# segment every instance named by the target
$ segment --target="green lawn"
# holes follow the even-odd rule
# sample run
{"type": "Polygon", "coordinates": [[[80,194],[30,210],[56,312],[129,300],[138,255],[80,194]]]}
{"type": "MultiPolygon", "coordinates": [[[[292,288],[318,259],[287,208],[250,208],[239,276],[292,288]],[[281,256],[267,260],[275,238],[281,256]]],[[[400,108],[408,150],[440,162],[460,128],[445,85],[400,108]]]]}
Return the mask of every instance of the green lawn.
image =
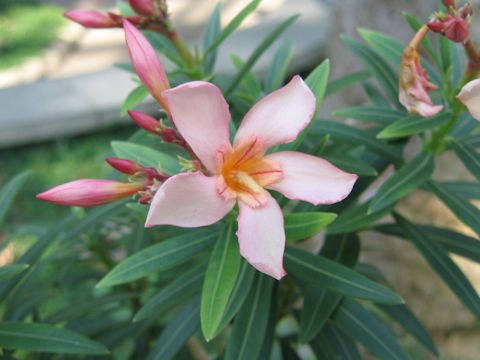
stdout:
{"type": "Polygon", "coordinates": [[[0,0],[0,70],[20,65],[28,59],[32,57],[39,56],[55,39],[60,30],[67,22],[62,15],[63,9],[62,7],[33,0],[0,0]]]}

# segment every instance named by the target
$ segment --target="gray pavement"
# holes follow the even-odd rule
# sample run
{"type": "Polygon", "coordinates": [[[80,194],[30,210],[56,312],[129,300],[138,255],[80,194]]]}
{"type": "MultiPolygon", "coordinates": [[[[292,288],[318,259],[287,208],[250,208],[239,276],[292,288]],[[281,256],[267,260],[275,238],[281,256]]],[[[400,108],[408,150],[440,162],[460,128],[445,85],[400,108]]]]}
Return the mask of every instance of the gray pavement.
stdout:
{"type": "MultiPolygon", "coordinates": [[[[84,133],[118,122],[129,120],[120,116],[120,108],[125,97],[136,85],[131,79],[131,75],[112,67],[112,63],[129,61],[121,29],[91,30],[72,24],[62,33],[64,46],[51,51],[49,63],[42,70],[21,69],[15,80],[26,83],[0,89],[0,147],[27,144],[63,136],[84,133]],[[35,76],[40,77],[38,81],[30,82],[35,76]]],[[[324,54],[335,13],[325,0],[264,0],[255,13],[251,14],[237,32],[222,44],[217,62],[216,73],[224,74],[233,71],[230,55],[235,54],[246,60],[257,45],[277,26],[288,17],[297,13],[302,15],[282,36],[272,49],[261,57],[254,69],[260,76],[264,74],[275,50],[284,38],[292,41],[295,55],[291,67],[292,71],[297,71],[318,62],[324,54]]],[[[216,0],[201,0],[194,2],[187,0],[173,0],[169,2],[172,17],[172,21],[191,48],[196,43],[202,43],[203,32],[209,15],[216,4],[216,0]]],[[[77,1],[56,0],[50,1],[67,5],[71,8],[96,9],[110,9],[112,1],[91,0],[77,1]]],[[[222,2],[222,27],[226,24],[249,0],[227,0],[222,2]]],[[[150,99],[144,102],[141,109],[145,111],[155,110],[159,107],[150,99]]],[[[0,85],[7,76],[0,73],[0,85]]]]}

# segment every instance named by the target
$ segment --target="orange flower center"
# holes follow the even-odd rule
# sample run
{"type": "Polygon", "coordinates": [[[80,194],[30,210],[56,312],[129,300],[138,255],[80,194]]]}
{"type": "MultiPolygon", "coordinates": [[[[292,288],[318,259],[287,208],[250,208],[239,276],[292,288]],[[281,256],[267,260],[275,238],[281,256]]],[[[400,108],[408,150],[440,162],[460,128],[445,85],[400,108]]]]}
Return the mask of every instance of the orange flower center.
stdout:
{"type": "Polygon", "coordinates": [[[244,142],[236,146],[231,150],[224,152],[219,152],[217,161],[218,167],[218,179],[217,189],[220,195],[227,199],[236,198],[243,201],[253,208],[261,206],[265,204],[267,200],[267,191],[263,188],[282,179],[283,173],[280,165],[277,162],[264,158],[265,149],[261,142],[256,137],[250,141],[244,142]]]}

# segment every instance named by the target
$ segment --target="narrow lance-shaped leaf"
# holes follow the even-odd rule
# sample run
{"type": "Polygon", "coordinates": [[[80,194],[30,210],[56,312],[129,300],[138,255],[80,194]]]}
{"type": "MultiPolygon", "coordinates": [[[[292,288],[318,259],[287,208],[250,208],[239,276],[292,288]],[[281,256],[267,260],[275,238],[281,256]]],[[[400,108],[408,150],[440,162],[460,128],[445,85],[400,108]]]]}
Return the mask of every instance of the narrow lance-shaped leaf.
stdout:
{"type": "Polygon", "coordinates": [[[291,40],[285,40],[276,52],[274,56],[271,64],[268,70],[265,80],[265,85],[264,87],[265,93],[270,93],[279,88],[285,80],[285,76],[289,65],[293,57],[293,54],[291,50],[291,40]]]}
{"type": "Polygon", "coordinates": [[[82,335],[66,330],[54,327],[50,325],[33,323],[4,322],[0,324],[0,346],[9,349],[17,349],[33,351],[57,353],[82,354],[101,355],[110,353],[102,344],[93,341],[82,335]]]}
{"type": "Polygon", "coordinates": [[[224,93],[226,97],[235,89],[238,84],[249,70],[251,69],[258,59],[283,32],[297,19],[299,15],[294,15],[286,20],[282,23],[267,36],[256,48],[252,54],[245,63],[241,70],[237,74],[233,80],[230,83],[224,93]]]}
{"type": "Polygon", "coordinates": [[[423,152],[396,171],[379,189],[375,196],[372,200],[369,207],[368,212],[373,213],[380,210],[397,201],[424,183],[431,175],[434,169],[434,160],[433,155],[429,152],[423,152]]]}
{"type": "MultiPolygon", "coordinates": [[[[245,75],[241,81],[248,95],[249,100],[251,100],[252,104],[260,97],[261,91],[261,87],[260,83],[258,79],[254,73],[249,70],[245,75]]],[[[240,69],[244,66],[244,62],[239,57],[235,55],[231,55],[232,61],[237,70],[242,70],[240,69]]]]}
{"type": "Polygon", "coordinates": [[[260,273],[257,273],[257,278],[253,285],[249,295],[242,307],[236,318],[231,336],[227,347],[225,360],[248,359],[256,359],[261,349],[269,315],[269,310],[271,303],[271,296],[273,279],[260,273]]]}
{"type": "Polygon", "coordinates": [[[395,65],[395,70],[399,70],[401,65],[402,53],[406,45],[391,37],[381,33],[371,30],[362,28],[357,30],[362,37],[375,51],[394,65],[395,65]]]}
{"type": "Polygon", "coordinates": [[[287,246],[285,257],[285,266],[288,272],[304,282],[335,292],[348,296],[356,297],[383,303],[402,303],[403,301],[401,297],[384,287],[376,283],[369,280],[358,273],[346,267],[326,258],[309,253],[303,250],[287,246]]]}
{"type": "Polygon", "coordinates": [[[365,81],[372,77],[371,73],[368,71],[362,71],[343,76],[339,78],[328,83],[325,93],[325,98],[335,93],[356,83],[365,81]]]}
{"type": "Polygon", "coordinates": [[[181,311],[165,329],[162,333],[158,341],[146,360],[159,360],[170,359],[176,353],[198,328],[200,324],[200,296],[197,296],[181,311]]]}
{"type": "Polygon", "coordinates": [[[332,321],[328,321],[316,338],[311,341],[310,344],[318,359],[327,360],[361,360],[362,358],[352,338],[347,335],[335,326],[332,321]]]}
{"type": "Polygon", "coordinates": [[[120,112],[122,116],[126,115],[128,110],[130,110],[136,107],[149,93],[148,89],[142,84],[133,89],[127,96],[126,99],[125,99],[120,112]]]}
{"type": "Polygon", "coordinates": [[[0,267],[0,282],[8,279],[22,272],[28,268],[30,266],[27,264],[12,264],[10,265],[5,265],[0,267]]]}
{"type": "Polygon", "coordinates": [[[413,114],[408,115],[403,118],[398,120],[385,128],[377,135],[377,138],[382,139],[395,138],[421,133],[425,131],[437,128],[445,124],[450,120],[451,116],[450,112],[442,112],[432,117],[423,117],[413,114]]]}
{"type": "Polygon", "coordinates": [[[356,340],[370,351],[381,359],[386,360],[406,360],[410,359],[405,351],[395,340],[387,329],[382,324],[379,320],[354,300],[345,298],[333,318],[333,322],[338,326],[346,333],[356,340]]]}
{"type": "Polygon", "coordinates": [[[357,106],[355,107],[346,108],[333,111],[333,115],[334,115],[346,118],[351,118],[364,121],[381,123],[384,124],[390,124],[406,116],[406,114],[404,111],[392,109],[375,107],[373,106],[357,106]]]}
{"type": "Polygon", "coordinates": [[[307,212],[305,213],[294,213],[286,214],[284,218],[285,230],[287,241],[296,241],[310,237],[331,223],[337,216],[335,213],[319,212],[307,212]]]}
{"type": "MultiPolygon", "coordinates": [[[[221,3],[219,2],[215,7],[211,15],[206,27],[203,45],[204,50],[207,51],[214,41],[216,39],[220,36],[221,28],[221,3]]],[[[205,74],[210,74],[215,66],[218,50],[216,46],[204,57],[203,62],[203,66],[205,74]]]]}
{"type": "Polygon", "coordinates": [[[5,218],[7,211],[12,203],[14,198],[21,188],[25,182],[27,178],[31,172],[29,171],[25,171],[18,175],[17,175],[5,184],[0,190],[0,227],[1,227],[5,218]]]}
{"type": "Polygon", "coordinates": [[[439,183],[432,180],[429,180],[427,184],[427,189],[432,192],[461,220],[467,225],[473,229],[480,236],[480,210],[479,210],[465,199],[452,192],[445,187],[439,183]]]}
{"type": "Polygon", "coordinates": [[[453,149],[465,166],[470,172],[473,175],[480,181],[480,155],[474,148],[467,144],[463,142],[456,140],[452,138],[449,142],[449,144],[453,149]]]}
{"type": "Polygon", "coordinates": [[[219,237],[211,255],[206,273],[202,291],[201,310],[201,325],[204,336],[208,341],[213,338],[226,308],[229,297],[234,287],[240,264],[240,259],[238,243],[235,233],[235,222],[230,222],[226,227],[219,237]]]}
{"type": "Polygon", "coordinates": [[[210,246],[218,235],[217,231],[193,231],[184,235],[178,236],[151,246],[131,256],[112,269],[97,285],[97,287],[107,287],[132,281],[156,271],[161,271],[167,269],[184,261],[210,246]]]}
{"type": "Polygon", "coordinates": [[[480,320],[480,298],[471,284],[464,274],[443,249],[435,242],[430,239],[418,228],[413,224],[398,214],[394,214],[395,220],[403,229],[408,237],[421,253],[432,267],[440,276],[455,294],[476,317],[480,320]]]}
{"type": "Polygon", "coordinates": [[[476,182],[465,182],[459,181],[457,182],[443,182],[442,185],[450,191],[459,195],[464,198],[469,199],[480,199],[480,183],[476,182]]]}

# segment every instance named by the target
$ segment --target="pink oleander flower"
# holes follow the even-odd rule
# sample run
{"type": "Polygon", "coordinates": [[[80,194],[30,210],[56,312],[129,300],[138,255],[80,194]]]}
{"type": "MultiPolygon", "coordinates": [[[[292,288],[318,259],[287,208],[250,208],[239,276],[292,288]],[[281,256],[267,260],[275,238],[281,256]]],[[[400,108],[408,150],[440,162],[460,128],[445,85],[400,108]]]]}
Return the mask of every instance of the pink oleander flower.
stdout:
{"type": "Polygon", "coordinates": [[[430,117],[435,115],[443,109],[443,105],[433,105],[427,91],[439,88],[430,82],[426,71],[421,65],[419,56],[417,50],[419,43],[428,30],[428,26],[423,26],[412,40],[410,44],[403,50],[401,68],[399,78],[399,101],[406,108],[409,113],[417,114],[426,117],[430,117]]]}
{"type": "Polygon", "coordinates": [[[295,76],[286,86],[266,96],[252,107],[243,120],[231,145],[229,135],[229,107],[220,90],[211,83],[199,81],[190,82],[162,92],[162,96],[169,107],[173,121],[181,134],[205,168],[204,172],[183,173],[172,176],[158,189],[152,201],[146,222],[147,227],[158,225],[172,225],[184,227],[196,227],[209,225],[221,220],[238,202],[239,210],[237,235],[242,256],[258,270],[277,279],[282,278],[286,273],[283,267],[283,256],[285,245],[285,236],[282,210],[266,189],[276,190],[290,199],[307,201],[316,204],[331,204],[343,200],[350,192],[358,176],[340,170],[327,161],[314,156],[292,151],[282,151],[266,155],[267,150],[276,145],[293,141],[311,120],[315,107],[315,96],[299,76],[295,76]]]}
{"type": "Polygon", "coordinates": [[[468,109],[471,114],[475,119],[480,121],[480,79],[476,79],[471,81],[464,85],[460,92],[457,96],[457,99],[463,103],[468,109]]]}
{"type": "Polygon", "coordinates": [[[119,24],[109,16],[95,11],[83,10],[72,10],[64,13],[64,16],[81,25],[90,28],[106,28],[117,27],[119,24]]]}
{"type": "Polygon", "coordinates": [[[154,49],[142,33],[133,25],[127,20],[123,20],[126,42],[132,65],[142,82],[156,100],[161,104],[164,109],[168,112],[168,108],[161,94],[162,91],[170,88],[169,82],[163,67],[154,49]]]}
{"type": "Polygon", "coordinates": [[[143,183],[131,184],[111,180],[91,179],[81,179],[60,185],[41,193],[36,196],[39,199],[49,202],[62,205],[89,207],[101,205],[116,201],[133,195],[147,188],[143,183]]]}

